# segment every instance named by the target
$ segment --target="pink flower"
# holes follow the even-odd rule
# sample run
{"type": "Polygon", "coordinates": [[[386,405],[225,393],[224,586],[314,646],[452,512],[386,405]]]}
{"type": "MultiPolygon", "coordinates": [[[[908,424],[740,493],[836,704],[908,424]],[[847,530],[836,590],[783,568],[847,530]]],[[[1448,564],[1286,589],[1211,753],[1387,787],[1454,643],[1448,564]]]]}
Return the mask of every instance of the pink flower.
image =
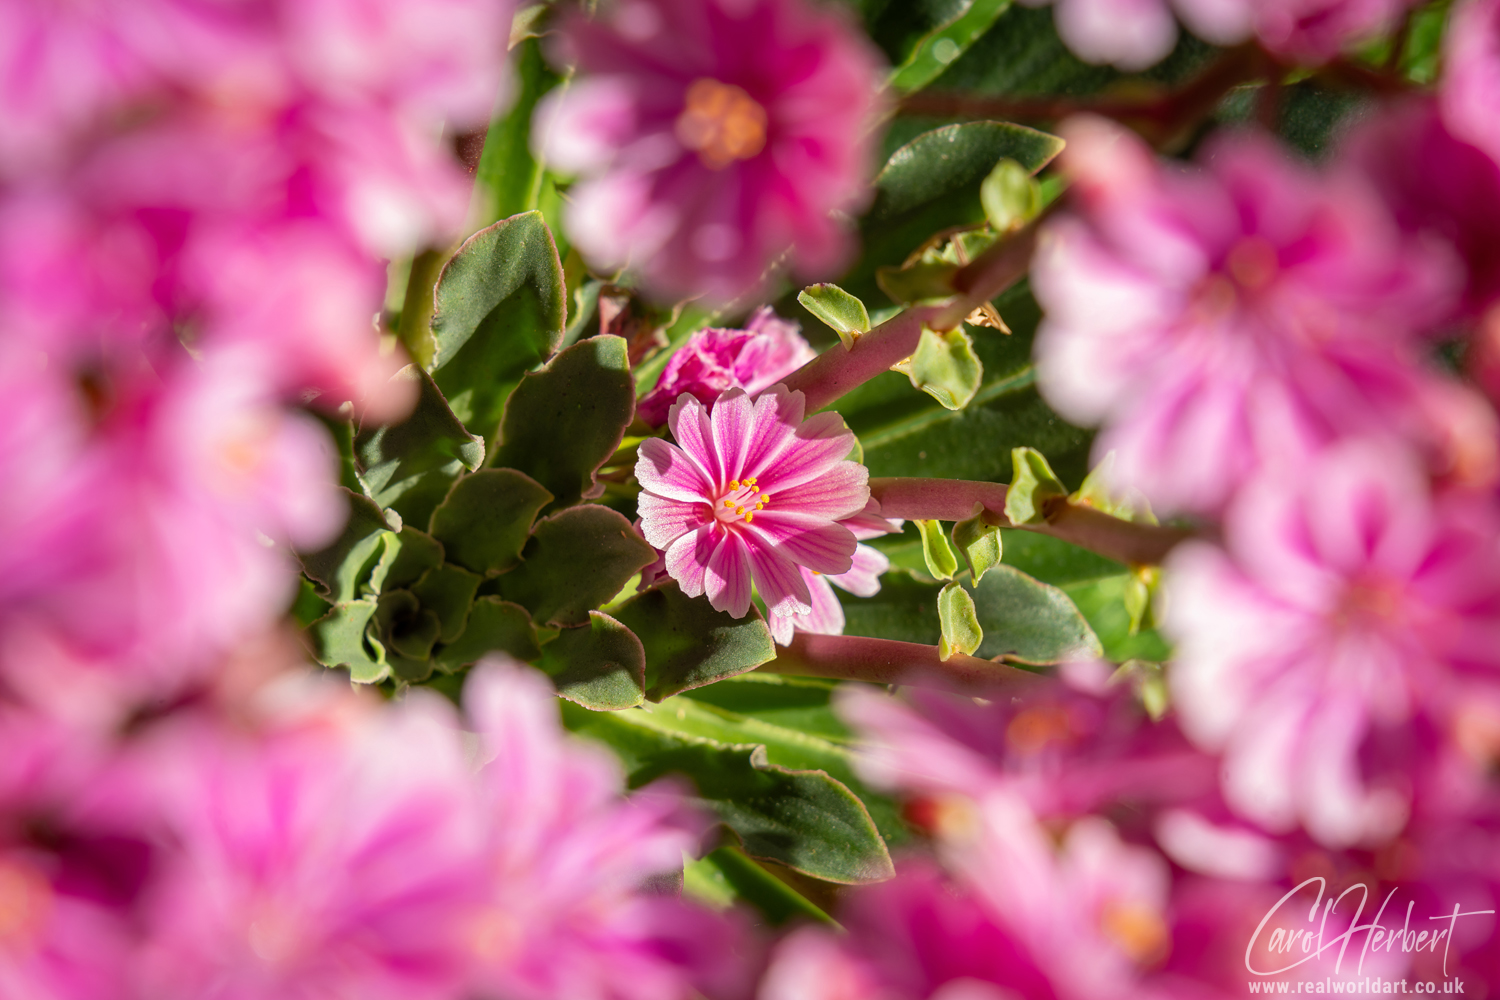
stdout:
{"type": "Polygon", "coordinates": [[[1173,0],[1183,19],[1194,32],[1218,44],[1229,44],[1253,35],[1264,49],[1285,58],[1309,64],[1323,63],[1333,58],[1351,44],[1374,37],[1391,28],[1404,10],[1415,5],[1414,0],[1173,0]]]}
{"type": "Polygon", "coordinates": [[[1184,729],[1203,749],[1224,754],[1223,793],[1230,807],[1274,833],[1302,826],[1316,840],[1334,847],[1383,841],[1403,828],[1424,759],[1418,733],[1431,730],[1442,741],[1456,739],[1465,707],[1495,702],[1500,653],[1500,575],[1494,555],[1496,520],[1489,502],[1453,494],[1430,496],[1423,476],[1408,456],[1371,443],[1353,442],[1332,450],[1312,468],[1298,472],[1273,470],[1244,491],[1227,513],[1226,551],[1196,542],[1175,553],[1169,565],[1170,631],[1180,644],[1169,680],[1184,729]]]}
{"type": "Polygon", "coordinates": [[[1067,126],[1066,166],[1076,181],[1075,212],[1047,226],[1033,269],[1033,285],[1048,314],[1037,341],[1038,376],[1049,402],[1075,423],[1105,423],[1097,452],[1116,451],[1121,482],[1142,489],[1160,509],[1204,512],[1219,509],[1240,482],[1267,461],[1296,461],[1340,435],[1357,432],[1397,435],[1423,443],[1438,470],[1455,465],[1464,421],[1483,422],[1458,388],[1424,375],[1408,345],[1413,333],[1443,316],[1458,274],[1440,247],[1410,244],[1365,189],[1346,178],[1327,181],[1296,165],[1264,139],[1240,135],[1214,144],[1201,170],[1169,172],[1155,162],[1145,145],[1115,125],[1088,119],[1067,126]]]}
{"type": "MultiPolygon", "coordinates": [[[[1071,51],[1087,62],[1109,64],[1126,71],[1145,69],[1159,61],[1171,51],[1177,39],[1177,26],[1166,0],[1055,0],[1054,18],[1058,34],[1071,51]]],[[[1028,6],[1044,6],[1054,0],[1021,0],[1028,6]]]]}
{"type": "Polygon", "coordinates": [[[687,1000],[700,990],[721,995],[749,971],[736,956],[739,930],[735,924],[667,895],[646,895],[640,891],[650,877],[676,872],[707,830],[706,820],[690,811],[675,786],[651,786],[622,801],[623,778],[618,761],[605,749],[573,741],[558,725],[556,697],[545,677],[519,664],[492,664],[477,671],[466,684],[465,703],[491,759],[481,772],[482,798],[488,816],[490,885],[474,933],[480,993],[526,1000],[565,997],[581,1000],[687,1000]]]}
{"type": "MultiPolygon", "coordinates": [[[[879,592],[881,575],[889,569],[889,559],[879,550],[863,544],[857,545],[851,558],[852,566],[847,573],[826,575],[799,566],[810,596],[811,611],[787,616],[773,615],[769,623],[775,641],[783,646],[789,644],[795,630],[828,635],[841,635],[846,624],[842,607],[830,584],[860,597],[869,597],[879,592]]],[[[878,503],[871,498],[862,512],[839,522],[861,541],[901,531],[901,520],[893,521],[880,517],[878,503]]]]}
{"type": "Polygon", "coordinates": [[[562,50],[586,75],[539,107],[534,132],[550,165],[585,177],[572,191],[566,222],[573,243],[601,268],[633,267],[661,297],[682,298],[703,294],[724,302],[754,289],[786,250],[797,275],[831,275],[846,262],[851,248],[847,228],[829,213],[857,209],[865,197],[880,62],[860,33],[837,11],[796,0],[634,0],[616,5],[606,19],[570,21],[562,50]]]}
{"type": "Polygon", "coordinates": [[[779,318],[768,305],[754,311],[744,329],[707,328],[694,332],[672,356],[654,387],[639,400],[636,414],[652,427],[664,425],[670,407],[684,391],[708,406],[725,390],[739,387],[753,396],[776,383],[815,357],[815,353],[802,337],[798,324],[779,318]]]}
{"type": "Polygon", "coordinates": [[[665,553],[666,570],[688,596],[707,594],[713,607],[741,618],[750,610],[752,581],[773,616],[811,612],[811,593],[799,569],[829,574],[849,573],[856,544],[852,531],[836,522],[860,512],[869,498],[867,469],[846,459],[854,440],[837,413],[824,412],[804,421],[804,396],[778,384],[753,401],[742,389],[727,390],[710,409],[686,393],[670,409],[668,423],[677,445],[655,438],[642,442],[635,473],[644,490],[638,500],[644,538],[665,553]]]}
{"type": "Polygon", "coordinates": [[[1492,0],[1468,0],[1457,7],[1445,35],[1445,68],[1440,96],[1443,119],[1454,136],[1481,148],[1500,165],[1500,4],[1492,0]]]}

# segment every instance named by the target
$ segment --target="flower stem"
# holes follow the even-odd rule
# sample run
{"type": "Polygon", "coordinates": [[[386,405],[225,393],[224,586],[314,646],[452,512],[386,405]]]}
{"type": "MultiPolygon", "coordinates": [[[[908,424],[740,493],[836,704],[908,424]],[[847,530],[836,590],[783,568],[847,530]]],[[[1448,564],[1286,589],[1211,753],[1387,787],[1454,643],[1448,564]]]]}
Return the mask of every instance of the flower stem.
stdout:
{"type": "Polygon", "coordinates": [[[1127,521],[1060,497],[1045,506],[1045,523],[1012,525],[1005,514],[1006,486],[997,483],[956,480],[909,478],[874,478],[869,481],[872,496],[880,503],[883,517],[917,520],[961,521],[976,515],[976,508],[988,523],[1050,535],[1128,565],[1158,565],[1176,545],[1192,534],[1183,529],[1127,521]]]}
{"type": "Polygon", "coordinates": [[[1018,687],[1038,683],[1044,676],[1011,665],[958,653],[943,661],[936,646],[892,640],[845,635],[837,636],[797,633],[789,646],[779,650],[777,658],[756,668],[763,672],[928,687],[971,694],[1001,687],[1018,687]]]}

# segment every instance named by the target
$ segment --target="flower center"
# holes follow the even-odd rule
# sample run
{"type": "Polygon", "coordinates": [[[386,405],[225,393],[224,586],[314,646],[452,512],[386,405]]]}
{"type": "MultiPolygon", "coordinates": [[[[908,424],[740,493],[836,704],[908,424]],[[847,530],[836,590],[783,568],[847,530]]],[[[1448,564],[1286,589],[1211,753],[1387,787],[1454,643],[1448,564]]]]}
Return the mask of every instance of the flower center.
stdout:
{"type": "Polygon", "coordinates": [[[1150,965],[1164,958],[1170,947],[1170,936],[1162,917],[1151,907],[1140,902],[1126,903],[1112,901],[1105,904],[1101,917],[1102,930],[1126,955],[1140,965],[1150,965]]]}
{"type": "Polygon", "coordinates": [[[1270,284],[1275,278],[1279,270],[1279,258],[1275,247],[1263,237],[1249,236],[1239,241],[1230,251],[1226,258],[1225,266],[1230,275],[1243,287],[1249,290],[1258,290],[1270,284]]]}
{"type": "Polygon", "coordinates": [[[754,513],[765,508],[771,501],[771,496],[758,491],[756,477],[750,477],[743,481],[731,480],[726,491],[716,498],[714,505],[716,518],[723,523],[752,522],[754,513]]]}
{"type": "Polygon", "coordinates": [[[685,107],[675,123],[675,135],[684,146],[697,152],[702,162],[712,170],[722,169],[734,161],[753,157],[763,149],[766,139],[767,116],[764,108],[739,87],[708,78],[700,78],[692,83],[687,90],[685,107]]]}

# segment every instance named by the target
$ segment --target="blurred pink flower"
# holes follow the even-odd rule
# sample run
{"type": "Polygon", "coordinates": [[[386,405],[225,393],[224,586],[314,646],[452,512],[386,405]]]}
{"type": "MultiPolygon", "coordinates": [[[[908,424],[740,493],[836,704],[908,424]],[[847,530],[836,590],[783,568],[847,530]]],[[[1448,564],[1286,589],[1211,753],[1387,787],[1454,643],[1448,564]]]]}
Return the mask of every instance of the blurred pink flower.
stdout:
{"type": "MultiPolygon", "coordinates": [[[[773,615],[769,623],[775,641],[782,645],[790,644],[795,630],[834,636],[842,634],[846,622],[842,606],[830,584],[860,597],[871,597],[880,591],[880,578],[889,568],[889,560],[879,549],[863,544],[855,546],[851,568],[847,573],[826,575],[799,566],[803,580],[809,590],[811,611],[787,616],[773,615]]],[[[862,512],[839,522],[861,541],[900,532],[904,522],[887,520],[879,515],[879,503],[871,498],[862,512]]]]}
{"type": "Polygon", "coordinates": [[[1439,98],[1444,122],[1453,135],[1483,150],[1500,165],[1500,4],[1492,0],[1466,0],[1456,6],[1445,32],[1444,70],[1439,98]]]}
{"type": "Polygon", "coordinates": [[[617,759],[605,749],[573,741],[559,726],[556,695],[544,676],[519,664],[493,664],[477,669],[465,686],[465,705],[490,760],[479,774],[488,827],[489,889],[473,932],[482,994],[523,1000],[689,1000],[701,991],[718,996],[728,992],[747,975],[736,924],[669,895],[643,894],[648,878],[680,871],[685,852],[694,853],[709,823],[689,809],[676,787],[656,785],[621,798],[624,779],[617,759]]]}
{"type": "Polygon", "coordinates": [[[1301,826],[1322,844],[1335,847],[1384,841],[1404,826],[1427,755],[1415,734],[1429,727],[1441,742],[1457,738],[1464,707],[1494,701],[1500,658],[1500,565],[1495,558],[1496,520],[1488,501],[1456,494],[1429,496],[1426,479],[1410,458],[1385,446],[1356,441],[1334,448],[1309,470],[1271,470],[1244,491],[1227,513],[1225,550],[1194,542],[1175,552],[1169,564],[1170,632],[1179,643],[1169,680],[1184,729],[1202,748],[1224,754],[1223,793],[1231,808],[1275,833],[1301,826]]]}
{"type": "Polygon", "coordinates": [[[1057,33],[1070,50],[1086,62],[1112,65],[1124,71],[1141,70],[1155,64],[1167,55],[1175,45],[1178,34],[1176,22],[1166,0],[1021,0],[1028,6],[1042,6],[1055,2],[1054,19],[1057,33]]]}
{"type": "Polygon", "coordinates": [[[706,593],[715,608],[741,618],[751,609],[751,580],[774,617],[811,612],[811,595],[800,568],[833,575],[851,572],[856,540],[851,531],[837,522],[860,512],[869,498],[867,469],[847,459],[854,440],[837,413],[824,412],[804,421],[804,396],[777,384],[753,402],[742,389],[727,390],[709,409],[686,393],[671,408],[668,421],[676,446],[656,437],[641,443],[635,473],[643,488],[638,502],[644,538],[665,554],[665,568],[689,597],[706,593]]]}
{"type": "Polygon", "coordinates": [[[779,318],[769,306],[761,306],[751,316],[743,329],[707,328],[694,332],[671,358],[652,389],[639,400],[636,414],[653,428],[666,423],[668,410],[683,392],[710,406],[725,389],[740,388],[753,396],[781,380],[816,356],[801,334],[798,324],[779,318]]]}
{"type": "Polygon", "coordinates": [[[1398,435],[1425,445],[1438,472],[1455,466],[1471,446],[1469,424],[1483,428],[1484,416],[1457,386],[1424,374],[1409,344],[1413,334],[1443,317],[1458,281],[1457,267],[1438,244],[1406,240],[1366,189],[1347,178],[1319,178],[1258,136],[1235,136],[1213,144],[1201,169],[1174,172],[1158,164],[1144,144],[1113,124],[1086,118],[1066,126],[1065,167],[1074,179],[1074,211],[1047,226],[1032,270],[1033,286],[1047,314],[1037,342],[1038,377],[1049,401],[1071,421],[1104,424],[1097,452],[1117,451],[1116,471],[1122,484],[1142,489],[1160,510],[1206,512],[1218,510],[1242,481],[1266,462],[1296,462],[1339,435],[1357,432],[1398,435]]]}
{"type": "Polygon", "coordinates": [[[880,61],[863,36],[837,9],[792,0],[629,0],[594,22],[577,17],[567,25],[559,54],[586,74],[539,106],[533,140],[552,167],[584,177],[572,190],[565,223],[573,243],[600,268],[632,267],[661,297],[684,298],[701,294],[722,302],[754,290],[787,250],[792,270],[800,276],[831,275],[847,262],[852,247],[848,227],[830,213],[858,209],[866,197],[880,61]]]}

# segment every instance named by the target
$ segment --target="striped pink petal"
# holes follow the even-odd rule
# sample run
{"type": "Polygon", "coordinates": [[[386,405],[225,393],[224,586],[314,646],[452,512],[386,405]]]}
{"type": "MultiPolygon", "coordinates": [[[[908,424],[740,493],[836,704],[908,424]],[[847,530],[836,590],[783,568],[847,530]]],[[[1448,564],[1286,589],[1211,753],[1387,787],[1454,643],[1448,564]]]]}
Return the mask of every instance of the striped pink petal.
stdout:
{"type": "Polygon", "coordinates": [[[776,509],[788,509],[830,520],[841,520],[859,514],[869,499],[868,470],[863,466],[851,461],[839,461],[811,480],[793,487],[775,487],[768,475],[759,486],[764,492],[772,495],[776,509]]]}
{"type": "Polygon", "coordinates": [[[643,489],[661,497],[690,502],[704,502],[711,494],[713,484],[705,468],[682,449],[658,438],[651,438],[641,443],[635,474],[643,489]]]}
{"type": "Polygon", "coordinates": [[[752,433],[757,427],[755,407],[742,389],[734,388],[724,392],[715,403],[711,416],[713,442],[724,476],[729,479],[739,479],[748,474],[745,462],[752,438],[752,433]]]}
{"type": "MultiPolygon", "coordinates": [[[[816,478],[847,457],[853,449],[854,437],[837,413],[818,413],[798,427],[778,451],[766,456],[749,474],[757,476],[767,491],[775,492],[806,483],[816,478]]],[[[856,512],[863,507],[864,499],[850,513],[856,512]]]]}
{"type": "Polygon", "coordinates": [[[714,449],[708,409],[695,398],[685,393],[669,409],[668,426],[679,447],[692,457],[712,480],[723,480],[722,469],[714,449]]]}
{"type": "Polygon", "coordinates": [[[711,604],[716,610],[726,611],[735,617],[742,617],[748,613],[752,596],[751,575],[751,560],[742,536],[727,530],[708,560],[704,575],[704,587],[711,604]]]}
{"type": "Polygon", "coordinates": [[[643,492],[638,499],[638,511],[641,521],[642,536],[653,546],[665,551],[683,534],[712,523],[705,502],[702,498],[690,503],[643,492]]]}
{"type": "Polygon", "coordinates": [[[811,608],[809,591],[798,566],[761,534],[746,532],[744,538],[756,587],[772,615],[787,615],[810,612],[811,608]]]}
{"type": "Polygon", "coordinates": [[[852,557],[857,545],[852,533],[841,525],[820,517],[782,508],[779,504],[766,510],[755,519],[754,526],[747,534],[760,535],[776,551],[796,564],[820,573],[837,574],[848,572],[852,567],[852,557]]]}
{"type": "Polygon", "coordinates": [[[880,589],[880,576],[889,569],[889,559],[878,550],[870,546],[858,545],[852,558],[852,566],[849,572],[827,577],[829,582],[857,596],[868,597],[878,593],[880,589]]]}
{"type": "Polygon", "coordinates": [[[683,593],[691,598],[705,594],[705,571],[708,560],[714,550],[715,542],[712,525],[706,525],[678,538],[665,552],[665,566],[668,574],[677,581],[683,593]]]}

